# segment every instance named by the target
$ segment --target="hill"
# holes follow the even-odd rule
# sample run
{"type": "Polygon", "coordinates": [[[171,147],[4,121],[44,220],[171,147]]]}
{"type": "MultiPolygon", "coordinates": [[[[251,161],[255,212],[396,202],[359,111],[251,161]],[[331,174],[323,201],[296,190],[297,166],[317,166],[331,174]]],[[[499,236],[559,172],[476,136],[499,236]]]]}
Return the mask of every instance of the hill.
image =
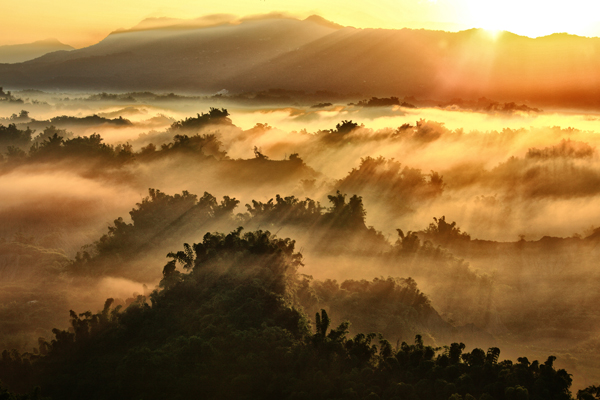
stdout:
{"type": "MultiPolygon", "coordinates": [[[[554,369],[555,356],[550,356],[544,364],[521,357],[515,362],[499,359],[500,349],[493,347],[486,352],[478,347],[467,353],[464,343],[453,343],[443,349],[425,345],[422,336],[416,335],[414,345],[404,342],[395,346],[377,333],[349,335],[350,321],[344,321],[336,328],[325,309],[315,313],[314,329],[299,300],[315,296],[306,286],[297,271],[302,265],[302,254],[296,253],[293,239],[277,239],[268,232],[259,231],[242,234],[240,228],[228,234],[206,234],[200,244],[184,245],[184,251],[168,254],[172,259],[164,268],[160,286],[147,297],[139,294],[125,309],[110,297],[99,313],[70,311],[71,330],[53,329],[54,337],[50,342],[40,338],[33,354],[4,351],[0,360],[0,378],[11,391],[32,395],[19,397],[13,396],[0,386],[1,398],[106,399],[161,399],[166,398],[183,399],[197,397],[208,399],[475,399],[570,399],[571,376],[563,369],[554,369]]],[[[374,293],[397,291],[396,303],[403,303],[405,315],[433,313],[426,298],[415,287],[388,279],[386,283],[374,281],[374,293]]],[[[359,289],[353,292],[354,302],[365,303],[371,295],[359,289]]],[[[368,282],[351,282],[345,287],[353,293],[351,286],[369,286],[368,282]]]]}
{"type": "Polygon", "coordinates": [[[55,39],[48,39],[44,40],[38,41],[32,43],[0,46],[0,63],[20,63],[40,57],[48,53],[59,51],[69,51],[74,49],[73,47],[62,43],[55,39]]]}

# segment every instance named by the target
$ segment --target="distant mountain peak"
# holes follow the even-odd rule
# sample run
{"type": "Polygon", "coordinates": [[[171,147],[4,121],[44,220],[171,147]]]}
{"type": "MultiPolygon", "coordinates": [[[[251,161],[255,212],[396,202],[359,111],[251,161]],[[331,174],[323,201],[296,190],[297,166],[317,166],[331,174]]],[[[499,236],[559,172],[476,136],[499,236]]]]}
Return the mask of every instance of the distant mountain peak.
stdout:
{"type": "Polygon", "coordinates": [[[145,19],[130,29],[120,29],[115,32],[127,32],[157,29],[174,29],[197,28],[216,26],[225,24],[236,23],[238,22],[238,18],[231,14],[213,14],[209,15],[191,19],[185,19],[165,17],[151,17],[145,19]]]}
{"type": "Polygon", "coordinates": [[[318,15],[314,14],[305,19],[304,21],[311,21],[320,25],[335,29],[341,29],[345,27],[341,25],[326,19],[318,15]]]}
{"type": "Polygon", "coordinates": [[[48,53],[64,50],[69,51],[74,49],[72,46],[65,44],[54,38],[48,38],[30,43],[11,45],[0,46],[0,63],[18,63],[34,59],[42,56],[48,53]]]}
{"type": "Polygon", "coordinates": [[[51,46],[56,46],[65,48],[74,49],[72,46],[62,43],[58,39],[54,38],[45,38],[47,39],[38,40],[33,42],[16,44],[10,45],[0,45],[0,49],[16,49],[28,47],[51,46]]]}
{"type": "Polygon", "coordinates": [[[165,17],[150,17],[143,20],[133,27],[126,30],[136,30],[151,29],[162,28],[168,26],[176,25],[184,21],[181,19],[165,17]]]}
{"type": "MultiPolygon", "coordinates": [[[[295,20],[299,20],[297,17],[283,13],[270,13],[266,14],[260,14],[243,17],[239,17],[232,14],[213,14],[191,19],[186,19],[163,17],[151,17],[143,20],[132,28],[126,29],[118,29],[111,33],[123,33],[150,30],[159,30],[163,29],[170,30],[187,29],[206,28],[224,25],[238,25],[245,22],[280,19],[295,20]]],[[[338,29],[344,27],[316,15],[304,19],[331,28],[338,29]]]]}
{"type": "Polygon", "coordinates": [[[50,45],[67,46],[73,48],[73,47],[63,43],[57,39],[55,38],[47,38],[45,39],[36,41],[30,44],[43,45],[50,45]]]}

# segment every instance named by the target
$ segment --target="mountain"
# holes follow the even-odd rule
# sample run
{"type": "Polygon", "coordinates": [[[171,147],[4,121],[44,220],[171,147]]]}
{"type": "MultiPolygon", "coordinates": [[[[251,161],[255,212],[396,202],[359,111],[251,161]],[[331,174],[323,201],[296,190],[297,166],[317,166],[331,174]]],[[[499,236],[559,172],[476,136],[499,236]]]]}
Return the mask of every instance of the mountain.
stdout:
{"type": "Polygon", "coordinates": [[[273,17],[205,26],[207,22],[186,24],[179,21],[148,21],[129,31],[114,32],[98,44],[79,50],[49,54],[19,65],[0,65],[0,84],[11,88],[80,89],[124,91],[129,90],[160,90],[211,93],[224,89],[234,92],[263,90],[273,88],[313,92],[321,90],[377,96],[412,96],[441,99],[485,97],[508,101],[530,101],[541,104],[594,105],[600,102],[596,89],[600,80],[600,38],[587,38],[564,34],[557,34],[534,39],[503,32],[495,36],[481,29],[453,32],[403,29],[393,30],[342,27],[318,17],[311,17],[302,21],[290,18],[273,17]]]}
{"type": "Polygon", "coordinates": [[[19,63],[40,57],[48,53],[65,50],[69,51],[74,49],[73,47],[62,43],[55,39],[47,39],[26,44],[10,45],[0,46],[0,63],[19,63]]]}
{"type": "Polygon", "coordinates": [[[0,65],[0,75],[4,85],[34,88],[62,88],[115,89],[139,89],[205,91],[219,90],[228,87],[227,83],[240,80],[248,69],[263,65],[275,58],[334,32],[335,29],[316,22],[277,18],[278,19],[249,20],[239,24],[225,24],[201,28],[181,26],[169,26],[161,28],[115,32],[97,44],[86,48],[67,53],[56,53],[47,55],[19,66],[0,65]]]}

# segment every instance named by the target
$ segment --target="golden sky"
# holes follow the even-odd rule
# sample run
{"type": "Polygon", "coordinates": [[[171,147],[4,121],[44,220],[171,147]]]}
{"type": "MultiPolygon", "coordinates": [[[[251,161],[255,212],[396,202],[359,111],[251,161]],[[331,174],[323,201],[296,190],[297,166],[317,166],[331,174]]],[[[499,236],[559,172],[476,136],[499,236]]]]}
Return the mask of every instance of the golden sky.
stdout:
{"type": "Polygon", "coordinates": [[[283,12],[303,18],[315,13],[340,24],[358,27],[387,28],[423,28],[455,31],[477,27],[493,30],[506,30],[519,34],[533,37],[546,35],[556,32],[565,32],[586,36],[600,36],[600,1],[594,0],[549,1],[531,0],[352,0],[227,0],[218,2],[202,0],[99,0],[84,3],[80,0],[5,0],[2,6],[2,22],[0,26],[0,45],[24,43],[50,38],[54,38],[78,48],[96,43],[118,28],[131,28],[144,19],[150,17],[197,18],[208,14],[224,13],[242,16],[275,12],[283,12]]]}

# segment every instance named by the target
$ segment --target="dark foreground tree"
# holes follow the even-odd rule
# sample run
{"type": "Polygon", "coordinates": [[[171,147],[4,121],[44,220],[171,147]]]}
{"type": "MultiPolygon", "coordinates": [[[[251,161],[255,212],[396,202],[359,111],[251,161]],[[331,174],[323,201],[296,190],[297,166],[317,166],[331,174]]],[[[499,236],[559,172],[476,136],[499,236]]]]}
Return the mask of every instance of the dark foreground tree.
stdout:
{"type": "Polygon", "coordinates": [[[141,295],[123,311],[109,298],[100,312],[71,313],[71,329],[55,329],[53,341],[40,340],[37,354],[3,353],[0,362],[0,378],[13,392],[30,393],[36,385],[42,389],[36,395],[59,399],[191,399],[460,399],[570,399],[570,374],[553,367],[554,356],[542,364],[521,357],[515,365],[510,361],[499,361],[499,349],[465,351],[465,345],[458,342],[444,348],[428,347],[418,335],[413,344],[403,343],[396,347],[376,333],[348,335],[349,321],[332,329],[330,315],[323,309],[317,314],[314,334],[306,316],[298,306],[297,294],[302,282],[297,270],[302,264],[302,256],[294,251],[294,240],[276,238],[268,232],[258,231],[243,234],[240,228],[228,234],[206,234],[201,243],[186,245],[182,251],[169,253],[172,260],[164,267],[164,280],[148,299],[141,295]]]}

